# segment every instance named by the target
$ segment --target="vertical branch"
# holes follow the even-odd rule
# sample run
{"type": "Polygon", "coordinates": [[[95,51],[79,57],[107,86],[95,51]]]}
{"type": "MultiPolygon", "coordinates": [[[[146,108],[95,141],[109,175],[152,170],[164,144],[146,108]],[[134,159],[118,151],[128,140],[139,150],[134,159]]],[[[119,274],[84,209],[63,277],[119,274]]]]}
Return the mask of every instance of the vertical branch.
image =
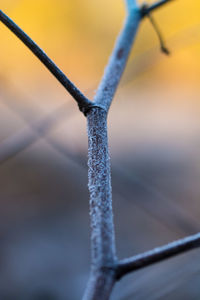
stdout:
{"type": "Polygon", "coordinates": [[[115,243],[112,208],[112,197],[110,171],[110,160],[108,148],[107,127],[107,113],[102,109],[97,107],[92,109],[87,115],[88,127],[88,139],[89,143],[88,156],[88,165],[89,169],[88,173],[89,181],[90,203],[91,233],[91,246],[92,266],[90,278],[84,299],[90,299],[97,300],[108,299],[114,282],[114,269],[116,258],[115,243]]]}
{"type": "Polygon", "coordinates": [[[126,65],[140,22],[145,15],[146,11],[142,12],[136,0],[126,0],[127,16],[124,26],[117,40],[94,99],[94,105],[87,114],[88,128],[88,136],[89,144],[88,155],[90,204],[91,232],[91,251],[92,257],[91,268],[91,272],[87,288],[83,300],[108,300],[110,296],[113,286],[116,280],[117,262],[115,251],[115,240],[113,220],[112,203],[110,164],[107,135],[107,115],[108,111],[126,65]]]}
{"type": "Polygon", "coordinates": [[[90,204],[91,232],[91,248],[92,264],[90,277],[86,291],[83,300],[108,300],[110,296],[115,280],[116,267],[115,240],[113,220],[111,184],[110,163],[107,133],[107,113],[125,67],[141,18],[140,10],[136,3],[136,0],[129,0],[127,3],[128,15],[124,26],[116,42],[114,49],[104,73],[104,75],[96,94],[94,101],[95,106],[87,113],[88,129],[88,138],[89,144],[88,155],[90,204]]]}
{"type": "Polygon", "coordinates": [[[110,171],[110,160],[108,148],[107,127],[107,114],[102,108],[96,108],[91,110],[87,117],[88,123],[88,137],[89,141],[88,158],[88,163],[89,171],[88,169],[90,200],[90,208],[92,232],[92,263],[96,266],[107,266],[113,263],[115,258],[114,235],[112,209],[112,197],[110,171]]]}

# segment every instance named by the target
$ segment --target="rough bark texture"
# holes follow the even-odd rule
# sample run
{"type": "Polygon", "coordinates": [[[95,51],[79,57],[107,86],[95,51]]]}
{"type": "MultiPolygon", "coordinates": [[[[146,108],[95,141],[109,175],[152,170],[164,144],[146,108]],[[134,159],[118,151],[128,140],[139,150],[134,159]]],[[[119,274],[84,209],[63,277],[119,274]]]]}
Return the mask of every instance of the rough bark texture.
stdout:
{"type": "Polygon", "coordinates": [[[88,171],[89,181],[88,185],[90,194],[90,211],[91,223],[92,261],[93,265],[100,267],[103,267],[111,265],[115,262],[115,248],[113,220],[112,205],[112,196],[110,172],[110,160],[108,148],[107,129],[107,114],[102,108],[93,108],[88,115],[87,119],[88,121],[88,140],[89,144],[88,153],[88,165],[89,169],[88,171]]]}
{"type": "Polygon", "coordinates": [[[107,127],[107,113],[102,109],[97,107],[91,109],[87,116],[88,124],[88,141],[89,145],[88,150],[88,163],[89,171],[88,169],[90,200],[91,235],[91,260],[92,264],[90,278],[83,300],[93,300],[108,299],[111,292],[114,281],[114,269],[116,260],[115,241],[112,206],[112,195],[110,169],[110,160],[108,148],[107,127]]]}
{"type": "Polygon", "coordinates": [[[96,269],[91,270],[90,278],[88,284],[83,300],[109,300],[111,295],[112,289],[116,281],[115,274],[114,270],[107,268],[100,270],[94,270],[96,269]]]}
{"type": "Polygon", "coordinates": [[[126,65],[133,43],[135,37],[141,20],[141,16],[139,8],[137,4],[133,0],[132,8],[128,14],[123,27],[115,44],[115,46],[111,55],[103,76],[102,80],[98,88],[95,98],[94,97],[95,104],[102,106],[106,110],[108,110],[110,106],[122,75],[126,65]]]}

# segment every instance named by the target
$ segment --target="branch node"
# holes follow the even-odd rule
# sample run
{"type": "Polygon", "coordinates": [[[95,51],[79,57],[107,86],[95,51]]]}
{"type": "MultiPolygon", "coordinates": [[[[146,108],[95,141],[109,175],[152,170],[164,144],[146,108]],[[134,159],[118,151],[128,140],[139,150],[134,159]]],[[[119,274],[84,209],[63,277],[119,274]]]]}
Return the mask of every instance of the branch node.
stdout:
{"type": "Polygon", "coordinates": [[[90,102],[86,105],[81,103],[78,103],[79,110],[87,117],[87,114],[92,110],[90,109],[97,108],[101,109],[106,112],[107,112],[106,108],[102,105],[98,104],[93,103],[95,102],[90,102]]]}
{"type": "Polygon", "coordinates": [[[87,114],[93,106],[93,103],[92,102],[86,105],[82,103],[78,103],[79,110],[85,115],[83,116],[87,116],[87,114]]]}

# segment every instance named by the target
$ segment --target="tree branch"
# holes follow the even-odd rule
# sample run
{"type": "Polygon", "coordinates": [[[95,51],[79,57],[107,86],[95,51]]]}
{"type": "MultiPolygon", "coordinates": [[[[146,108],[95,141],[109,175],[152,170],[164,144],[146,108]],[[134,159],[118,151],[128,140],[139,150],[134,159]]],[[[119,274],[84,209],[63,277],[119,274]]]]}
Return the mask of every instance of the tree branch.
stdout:
{"type": "Polygon", "coordinates": [[[88,175],[89,180],[90,204],[91,234],[91,251],[92,257],[91,266],[91,272],[87,288],[83,300],[108,300],[115,280],[116,263],[114,226],[113,221],[112,198],[110,164],[108,143],[107,134],[107,114],[116,90],[118,86],[125,67],[140,23],[143,16],[141,9],[137,4],[137,0],[126,0],[126,5],[128,13],[124,26],[117,40],[94,99],[94,103],[97,107],[91,109],[87,114],[88,138],[89,142],[88,155],[88,164],[89,168],[88,175]]]}
{"type": "Polygon", "coordinates": [[[187,237],[173,242],[161,247],[156,248],[150,251],[134,256],[130,258],[126,259],[120,261],[117,268],[116,273],[117,280],[122,279],[120,278],[134,271],[148,266],[155,263],[160,262],[164,260],[174,256],[196,248],[200,247],[200,233],[199,233],[192,236],[187,237]]]}
{"type": "Polygon", "coordinates": [[[92,256],[91,269],[91,273],[87,288],[84,296],[84,300],[108,300],[112,290],[115,281],[128,273],[156,262],[196,247],[200,244],[200,233],[196,239],[191,237],[145,253],[126,260],[121,261],[117,264],[113,218],[111,178],[109,151],[107,133],[107,114],[116,90],[118,86],[129,56],[140,22],[144,16],[171,0],[160,1],[146,8],[139,7],[136,0],[126,0],[126,4],[128,13],[124,26],[117,40],[93,102],[87,99],[45,53],[18,26],[0,10],[0,20],[31,50],[68,91],[74,98],[77,102],[81,110],[87,115],[88,137],[89,145],[88,154],[90,205],[91,231],[91,252],[92,256]]]}
{"type": "Polygon", "coordinates": [[[134,9],[134,8],[136,5],[136,0],[125,0],[128,13],[130,12],[130,10],[134,9]]]}
{"type": "Polygon", "coordinates": [[[89,144],[88,149],[88,178],[89,182],[88,184],[90,195],[90,208],[91,230],[91,273],[87,288],[83,300],[108,300],[111,292],[115,278],[113,268],[116,263],[115,239],[113,219],[112,200],[111,175],[110,168],[110,162],[107,133],[107,112],[99,107],[95,107],[90,110],[87,115],[88,139],[89,144]]]}
{"type": "Polygon", "coordinates": [[[145,3],[141,8],[141,10],[142,18],[143,18],[151,12],[170,2],[175,0],[160,0],[149,6],[145,3]]]}
{"type": "Polygon", "coordinates": [[[100,84],[97,91],[94,101],[96,105],[101,107],[108,111],[115,93],[118,86],[125,67],[139,26],[142,18],[146,16],[151,12],[172,0],[165,0],[159,1],[152,5],[147,7],[146,5],[141,7],[139,7],[136,0],[125,0],[128,13],[125,23],[124,27],[121,32],[116,42],[115,46],[111,55],[100,84]]]}
{"type": "Polygon", "coordinates": [[[132,5],[130,0],[127,0],[126,2],[128,10],[128,15],[126,19],[125,24],[117,40],[114,48],[106,68],[102,79],[94,99],[95,104],[102,107],[107,111],[108,111],[122,75],[128,59],[132,46],[134,40],[141,20],[141,16],[140,9],[136,2],[137,1],[132,0],[132,5]]]}
{"type": "Polygon", "coordinates": [[[46,54],[21,28],[16,24],[1,10],[0,11],[0,21],[6,26],[25,44],[32,52],[47,68],[57,79],[66,89],[76,101],[77,102],[80,109],[85,115],[87,112],[93,104],[90,100],[85,97],[82,93],[67,77],[57,66],[46,54]]]}

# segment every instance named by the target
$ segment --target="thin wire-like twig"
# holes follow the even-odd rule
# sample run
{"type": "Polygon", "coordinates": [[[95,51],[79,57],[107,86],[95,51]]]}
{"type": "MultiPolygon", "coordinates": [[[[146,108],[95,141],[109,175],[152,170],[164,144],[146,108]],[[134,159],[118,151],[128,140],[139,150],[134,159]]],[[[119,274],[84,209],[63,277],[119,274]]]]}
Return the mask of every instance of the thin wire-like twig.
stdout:
{"type": "Polygon", "coordinates": [[[181,239],[160,247],[154,249],[138,255],[134,256],[130,258],[126,259],[120,261],[117,267],[116,276],[118,280],[129,273],[148,266],[155,263],[160,262],[164,260],[174,256],[196,248],[200,247],[200,233],[197,233],[197,234],[181,239]]]}
{"type": "Polygon", "coordinates": [[[149,13],[155,10],[168,3],[172,1],[175,1],[173,0],[162,0],[158,1],[155,3],[147,7],[149,8],[142,10],[142,17],[144,17],[149,13]]]}
{"type": "Polygon", "coordinates": [[[171,54],[170,53],[170,52],[166,46],[164,40],[164,39],[159,28],[152,15],[149,11],[148,13],[148,5],[144,4],[143,8],[141,8],[147,11],[146,15],[151,23],[158,37],[160,44],[160,48],[163,53],[167,55],[171,54]]]}
{"type": "Polygon", "coordinates": [[[83,94],[67,77],[58,67],[47,55],[25,32],[13,21],[1,10],[0,11],[0,21],[12,31],[35,55],[47,68],[57,79],[66,89],[76,101],[77,102],[80,109],[83,113],[87,113],[87,111],[93,104],[87,97],[83,95],[83,94]]]}

